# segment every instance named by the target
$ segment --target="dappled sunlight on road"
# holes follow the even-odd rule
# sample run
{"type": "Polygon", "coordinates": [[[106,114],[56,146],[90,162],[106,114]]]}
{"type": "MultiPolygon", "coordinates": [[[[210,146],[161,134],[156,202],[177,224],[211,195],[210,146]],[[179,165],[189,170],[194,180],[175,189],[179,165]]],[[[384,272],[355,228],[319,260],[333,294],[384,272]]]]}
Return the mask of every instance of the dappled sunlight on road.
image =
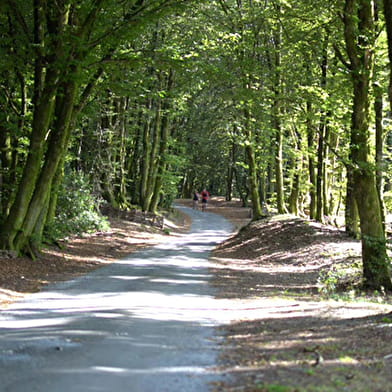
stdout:
{"type": "MultiPolygon", "coordinates": [[[[218,357],[222,349],[218,327],[230,324],[229,329],[238,324],[237,338],[249,339],[249,331],[240,329],[245,321],[255,322],[256,336],[268,326],[281,325],[280,331],[285,331],[290,323],[303,323],[307,327],[287,337],[283,348],[283,335],[275,343],[272,338],[263,342],[263,351],[298,349],[303,339],[312,339],[316,344],[321,339],[324,326],[336,322],[348,322],[354,318],[378,313],[379,309],[331,301],[325,302],[313,301],[312,297],[248,296],[242,299],[230,298],[216,298],[217,291],[212,284],[210,267],[219,268],[209,259],[211,250],[231,233],[231,227],[223,218],[194,211],[191,233],[168,238],[164,243],[137,252],[117,262],[72,281],[58,283],[15,304],[0,314],[0,376],[7,392],[24,392],[28,390],[47,390],[59,392],[120,391],[169,391],[206,392],[209,382],[215,382],[231,372],[219,373],[216,367],[218,357]],[[308,324],[318,326],[310,330],[308,324]]],[[[288,270],[272,270],[269,265],[238,265],[242,273],[258,273],[264,278],[257,283],[278,290],[283,289],[267,279],[270,274],[279,273],[283,280],[295,270],[303,276],[302,265],[290,265],[288,270]]],[[[276,358],[271,363],[280,368],[290,368],[292,364],[276,358]]],[[[247,366],[235,368],[232,372],[247,372],[247,366]]],[[[293,287],[304,280],[289,282],[293,287]]],[[[252,349],[259,344],[256,337],[252,349]]],[[[340,341],[336,338],[330,344],[336,344],[340,341]]]]}
{"type": "Polygon", "coordinates": [[[207,391],[207,382],[216,379],[217,375],[211,368],[216,365],[219,339],[213,327],[228,322],[240,312],[250,312],[247,305],[219,300],[214,297],[215,292],[210,284],[209,259],[210,251],[231,233],[232,227],[223,217],[191,211],[193,222],[191,230],[188,234],[169,237],[164,242],[152,247],[143,249],[117,262],[71,281],[58,283],[15,304],[0,314],[0,363],[0,376],[10,392],[17,392],[38,389],[45,384],[45,390],[68,391],[96,391],[119,390],[152,391],[159,390],[163,382],[167,390],[207,391]],[[19,370],[22,365],[23,371],[22,378],[19,370]],[[38,369],[34,363],[41,363],[38,369]]]}
{"type": "Polygon", "coordinates": [[[54,318],[35,318],[30,320],[26,319],[19,319],[1,320],[1,328],[14,329],[22,329],[36,328],[54,326],[65,325],[69,320],[69,318],[58,318],[52,319],[54,318]]]}

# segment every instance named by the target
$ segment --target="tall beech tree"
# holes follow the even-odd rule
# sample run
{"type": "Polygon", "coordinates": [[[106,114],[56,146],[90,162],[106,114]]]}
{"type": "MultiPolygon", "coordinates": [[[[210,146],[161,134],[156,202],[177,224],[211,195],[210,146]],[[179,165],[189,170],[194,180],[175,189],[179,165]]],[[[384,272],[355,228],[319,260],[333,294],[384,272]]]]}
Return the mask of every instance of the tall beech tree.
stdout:
{"type": "Polygon", "coordinates": [[[385,19],[386,28],[388,40],[388,53],[390,69],[389,78],[388,95],[391,108],[392,110],[392,0],[383,0],[383,7],[385,19]]]}
{"type": "Polygon", "coordinates": [[[271,110],[272,114],[272,125],[275,136],[274,140],[275,150],[275,176],[276,188],[277,208],[279,213],[283,213],[287,212],[284,191],[283,155],[283,133],[281,117],[282,115],[282,100],[283,96],[282,79],[282,53],[282,24],[281,26],[282,10],[279,0],[272,3],[276,13],[272,29],[272,35],[271,40],[273,44],[271,50],[271,58],[269,62],[273,79],[272,89],[273,93],[272,106],[271,110]]]}
{"type": "Polygon", "coordinates": [[[376,185],[375,166],[370,154],[369,125],[370,92],[371,72],[373,68],[375,31],[372,1],[368,0],[345,0],[343,19],[344,25],[344,34],[353,88],[353,102],[351,132],[351,142],[350,146],[353,181],[353,191],[360,218],[362,249],[363,273],[366,286],[370,288],[392,290],[392,285],[386,248],[386,242],[382,216],[382,211],[376,185]]]}
{"type": "Polygon", "coordinates": [[[183,3],[185,1],[155,0],[138,0],[127,4],[101,0],[77,2],[72,0],[56,1],[35,0],[26,7],[22,2],[6,0],[6,11],[15,24],[20,25],[25,37],[26,47],[30,48],[29,54],[33,54],[33,88],[32,101],[33,107],[29,151],[22,176],[15,193],[10,210],[1,227],[0,248],[19,251],[23,249],[33,255],[34,229],[50,200],[51,185],[62,157],[66,153],[74,112],[83,94],[83,88],[88,84],[83,80],[86,75],[84,66],[95,57],[98,62],[113,52],[113,47],[117,47],[135,32],[139,26],[149,18],[154,17],[172,5],[183,3]],[[27,19],[29,11],[33,11],[33,21],[27,19]]]}

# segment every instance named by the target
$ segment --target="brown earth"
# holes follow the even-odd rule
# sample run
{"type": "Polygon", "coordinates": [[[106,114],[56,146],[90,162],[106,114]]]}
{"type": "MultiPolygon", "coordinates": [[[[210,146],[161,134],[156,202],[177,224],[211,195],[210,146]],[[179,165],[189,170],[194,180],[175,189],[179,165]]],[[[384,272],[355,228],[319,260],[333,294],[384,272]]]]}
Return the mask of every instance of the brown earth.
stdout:
{"type": "Polygon", "coordinates": [[[9,258],[0,256],[0,309],[30,293],[39,291],[43,286],[53,282],[67,280],[94,270],[125,256],[141,248],[161,242],[167,237],[168,230],[173,235],[186,229],[190,223],[188,218],[177,214],[167,221],[164,229],[129,221],[115,217],[109,217],[110,227],[109,231],[77,236],[59,242],[59,246],[50,246],[43,249],[40,255],[35,261],[27,257],[9,258]]]}
{"type": "Polygon", "coordinates": [[[347,237],[345,233],[334,228],[288,216],[277,216],[251,223],[215,250],[214,284],[219,288],[219,297],[240,300],[243,307],[254,311],[249,319],[239,320],[220,329],[225,336],[220,370],[231,376],[230,381],[216,385],[215,391],[310,392],[348,391],[357,392],[392,392],[392,297],[373,293],[357,295],[354,289],[360,282],[360,243],[347,237]],[[344,287],[345,291],[335,295],[335,299],[320,294],[323,288],[330,288],[334,285],[344,287]],[[260,315],[254,317],[255,308],[260,315]]]}
{"type": "MultiPolygon", "coordinates": [[[[210,269],[214,275],[213,284],[218,288],[218,297],[237,301],[244,309],[252,309],[252,315],[220,329],[224,337],[220,366],[217,370],[229,376],[225,382],[214,385],[214,391],[311,392],[347,391],[364,392],[392,392],[392,302],[389,296],[374,295],[358,296],[351,290],[349,300],[341,295],[334,299],[320,295],[322,287],[333,288],[340,280],[346,288],[357,283],[360,248],[359,243],[350,239],[336,229],[290,216],[277,216],[246,225],[249,221],[249,209],[241,208],[240,203],[214,198],[209,203],[208,210],[222,215],[231,220],[240,231],[213,252],[214,268],[210,269]],[[348,269],[352,272],[347,279],[342,272],[348,269]],[[324,275],[324,285],[318,278],[324,275]]],[[[0,258],[0,308],[50,282],[68,279],[100,267],[142,247],[164,240],[166,231],[112,218],[110,231],[69,239],[61,244],[63,249],[52,247],[44,250],[42,256],[35,261],[25,258],[12,259],[0,258]]],[[[176,230],[188,228],[189,220],[181,216],[170,227],[171,235],[176,235],[176,230]]],[[[183,203],[191,206],[190,200],[183,203]]]]}

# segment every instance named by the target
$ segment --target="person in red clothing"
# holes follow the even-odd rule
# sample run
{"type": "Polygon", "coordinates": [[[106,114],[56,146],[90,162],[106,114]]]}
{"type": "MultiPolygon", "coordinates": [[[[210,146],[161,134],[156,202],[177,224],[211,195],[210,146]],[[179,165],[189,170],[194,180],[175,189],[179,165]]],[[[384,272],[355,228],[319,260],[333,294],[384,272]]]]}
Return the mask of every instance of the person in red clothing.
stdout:
{"type": "Polygon", "coordinates": [[[202,207],[202,211],[205,211],[206,207],[207,207],[207,203],[210,196],[209,192],[204,188],[202,192],[201,193],[201,199],[202,207]]]}

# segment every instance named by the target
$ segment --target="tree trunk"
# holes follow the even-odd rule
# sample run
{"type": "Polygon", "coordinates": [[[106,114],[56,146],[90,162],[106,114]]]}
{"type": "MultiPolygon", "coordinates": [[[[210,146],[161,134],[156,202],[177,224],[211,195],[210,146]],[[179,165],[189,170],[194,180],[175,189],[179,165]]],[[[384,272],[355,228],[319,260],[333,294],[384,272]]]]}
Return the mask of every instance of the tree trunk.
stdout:
{"type": "MultiPolygon", "coordinates": [[[[320,222],[324,222],[324,210],[326,201],[324,197],[325,195],[324,189],[325,185],[325,159],[327,127],[327,115],[324,109],[322,109],[320,118],[318,143],[317,158],[317,172],[316,191],[317,195],[316,197],[317,201],[316,208],[316,219],[320,222]]],[[[326,91],[327,83],[328,55],[327,48],[328,50],[328,38],[325,37],[323,45],[321,68],[321,74],[320,85],[323,90],[326,91]]]]}
{"type": "Polygon", "coordinates": [[[330,113],[327,113],[326,124],[324,139],[323,154],[324,157],[322,171],[323,175],[322,186],[323,212],[323,216],[327,216],[331,213],[330,209],[329,196],[329,168],[330,170],[329,161],[329,154],[330,132],[329,119],[330,113]]]}
{"type": "Polygon", "coordinates": [[[303,159],[301,152],[301,134],[298,132],[296,132],[296,143],[294,159],[293,166],[293,171],[291,191],[289,198],[289,212],[298,216],[299,212],[299,200],[300,192],[301,178],[303,159]]]}
{"type": "MultiPolygon", "coordinates": [[[[75,97],[77,86],[75,81],[71,80],[67,84],[63,84],[56,101],[55,117],[52,130],[49,141],[44,163],[40,172],[39,178],[36,183],[33,196],[29,204],[23,224],[16,238],[16,245],[17,249],[21,249],[26,246],[31,239],[31,235],[35,229],[37,233],[42,233],[43,227],[35,228],[42,212],[47,206],[50,199],[50,194],[52,186],[52,182],[58,169],[59,163],[66,152],[70,134],[70,125],[72,117],[72,112],[74,108],[75,97]]],[[[41,219],[40,224],[45,225],[46,219],[41,219]]],[[[73,72],[71,79],[75,78],[77,72],[73,72]]],[[[34,242],[40,241],[40,238],[34,238],[34,242]]]]}
{"type": "Polygon", "coordinates": [[[316,183],[317,179],[316,174],[316,167],[313,152],[315,148],[314,143],[314,133],[313,124],[311,119],[312,111],[312,106],[310,100],[307,103],[307,118],[306,122],[307,136],[308,160],[308,166],[310,187],[309,192],[310,201],[309,210],[309,215],[310,219],[315,219],[316,215],[316,183]]]}
{"type": "MultiPolygon", "coordinates": [[[[273,115],[273,126],[275,134],[275,176],[276,186],[277,208],[279,213],[286,213],[287,211],[285,204],[284,189],[283,160],[283,133],[280,116],[281,116],[281,48],[281,24],[278,24],[278,28],[274,33],[274,42],[275,46],[274,59],[274,86],[273,88],[274,92],[272,113],[273,115]]],[[[280,5],[277,5],[278,14],[280,14],[280,5]]]]}
{"type": "Polygon", "coordinates": [[[351,166],[348,166],[347,169],[346,196],[345,205],[345,229],[348,235],[354,238],[360,239],[359,216],[358,209],[356,201],[354,195],[354,185],[353,170],[351,166]]]}
{"type": "MultiPolygon", "coordinates": [[[[379,197],[381,207],[384,230],[386,232],[386,209],[384,201],[384,178],[385,164],[383,155],[384,151],[384,147],[385,133],[383,125],[383,87],[377,82],[380,77],[380,69],[375,67],[373,74],[374,84],[373,82],[374,100],[375,128],[375,146],[376,150],[375,152],[376,174],[376,185],[379,197]]],[[[383,28],[383,22],[380,18],[380,7],[381,5],[379,1],[375,1],[373,5],[374,9],[374,18],[376,29],[378,30],[383,28]]]]}
{"type": "Polygon", "coordinates": [[[232,199],[233,186],[236,157],[236,151],[237,147],[234,141],[231,141],[230,146],[229,157],[227,173],[226,186],[226,198],[225,196],[226,201],[231,201],[232,199]]]}
{"type": "Polygon", "coordinates": [[[375,138],[376,138],[375,142],[376,150],[375,158],[376,164],[376,185],[380,203],[381,208],[383,225],[385,230],[385,209],[383,193],[384,183],[384,160],[383,156],[384,148],[384,130],[382,122],[383,120],[383,91],[379,85],[375,84],[374,86],[375,98],[374,106],[375,112],[375,129],[376,133],[375,138]]]}
{"type": "MultiPolygon", "coordinates": [[[[142,145],[143,155],[141,165],[141,170],[140,195],[140,199],[139,204],[145,212],[147,209],[147,202],[148,182],[148,178],[151,164],[150,160],[151,156],[151,148],[152,148],[150,140],[151,136],[151,119],[147,119],[147,120],[143,127],[142,145]]],[[[151,111],[152,103],[150,99],[147,105],[147,110],[151,111]]]]}
{"type": "Polygon", "coordinates": [[[392,290],[392,285],[386,248],[386,240],[383,226],[381,209],[376,184],[375,174],[371,163],[369,151],[370,147],[369,138],[369,94],[370,76],[373,63],[374,23],[372,12],[372,2],[368,0],[346,0],[344,11],[344,33],[347,51],[350,61],[354,95],[351,131],[351,142],[350,151],[352,155],[354,195],[357,203],[360,219],[364,284],[367,288],[381,290],[392,290]]]}
{"type": "Polygon", "coordinates": [[[257,176],[257,169],[255,160],[254,151],[252,145],[247,145],[245,148],[248,163],[249,167],[249,174],[250,190],[252,203],[253,217],[254,220],[260,219],[262,216],[262,209],[260,201],[259,190],[257,176]]]}
{"type": "Polygon", "coordinates": [[[251,115],[250,114],[249,108],[245,108],[244,112],[245,122],[244,136],[246,141],[245,146],[245,155],[248,166],[248,176],[249,180],[250,194],[252,205],[252,214],[253,220],[259,220],[262,216],[262,209],[260,201],[259,188],[257,173],[257,167],[254,150],[254,136],[251,128],[252,124],[250,120],[251,115]]]}
{"type": "Polygon", "coordinates": [[[0,171],[0,197],[1,205],[0,216],[7,216],[9,211],[10,204],[11,186],[10,188],[11,180],[11,176],[12,154],[13,154],[12,150],[11,133],[4,127],[0,125],[0,160],[1,164],[0,171]]]}
{"type": "Polygon", "coordinates": [[[155,109],[155,116],[153,130],[152,144],[151,149],[150,164],[148,176],[146,194],[144,199],[143,210],[151,212],[152,207],[151,204],[156,188],[156,184],[159,168],[159,154],[161,143],[162,130],[161,126],[162,116],[161,100],[160,99],[156,102],[155,109]]]}
{"type": "Polygon", "coordinates": [[[116,126],[118,130],[117,138],[118,142],[116,148],[117,150],[115,166],[117,170],[116,171],[115,185],[114,187],[115,197],[119,208],[124,209],[128,207],[129,203],[127,199],[127,193],[126,158],[127,151],[128,131],[126,121],[126,113],[128,106],[128,99],[123,97],[116,100],[116,104],[118,115],[118,120],[116,126]]]}
{"type": "MultiPolygon", "coordinates": [[[[166,157],[171,127],[171,123],[169,113],[171,108],[170,101],[167,97],[162,104],[161,132],[159,151],[158,155],[157,170],[157,177],[155,181],[155,187],[152,198],[150,210],[154,212],[157,210],[160,199],[162,193],[162,189],[164,177],[166,169],[166,157]]],[[[170,94],[174,84],[174,71],[171,69],[167,78],[167,82],[166,91],[170,94]]]]}
{"type": "Polygon", "coordinates": [[[36,104],[34,110],[30,143],[29,152],[23,173],[21,181],[18,186],[18,190],[8,216],[1,228],[0,248],[20,251],[14,242],[16,236],[21,229],[27,213],[31,199],[35,190],[36,182],[40,172],[42,159],[44,154],[44,147],[46,143],[46,137],[48,132],[49,124],[52,118],[55,94],[57,90],[57,80],[60,72],[57,69],[48,69],[45,79],[45,86],[39,100],[36,104]]]}
{"type": "Polygon", "coordinates": [[[49,126],[52,120],[55,96],[58,91],[59,82],[62,75],[59,65],[60,59],[65,60],[63,33],[68,21],[70,3],[65,3],[56,7],[47,6],[45,1],[34,0],[34,42],[36,49],[36,55],[34,67],[33,105],[34,105],[29,151],[21,179],[9,214],[1,227],[0,248],[19,250],[24,241],[16,241],[17,236],[20,238],[27,235],[23,232],[25,222],[31,219],[27,215],[31,213],[30,205],[37,188],[37,181],[41,175],[42,161],[45,151],[46,141],[51,132],[49,126]]]}
{"type": "Polygon", "coordinates": [[[127,170],[127,175],[129,183],[127,190],[128,197],[130,200],[131,204],[139,205],[141,198],[140,192],[141,188],[140,180],[142,176],[141,175],[141,166],[142,168],[141,160],[143,159],[142,154],[142,148],[143,136],[144,130],[142,124],[142,108],[137,105],[135,105],[134,111],[138,113],[137,118],[133,124],[135,131],[135,133],[132,144],[129,148],[127,154],[130,159],[128,159],[127,170]]]}
{"type": "Polygon", "coordinates": [[[389,75],[389,86],[388,91],[389,101],[391,110],[392,112],[392,0],[383,0],[385,21],[387,33],[388,43],[388,48],[389,66],[390,70],[389,75]]]}
{"type": "MultiPolygon", "coordinates": [[[[5,107],[15,106],[18,110],[17,131],[9,129],[10,122],[9,113],[5,109],[0,116],[0,215],[4,217],[8,215],[12,204],[12,196],[15,191],[15,180],[17,177],[17,170],[19,154],[18,141],[19,135],[23,135],[23,130],[26,118],[27,104],[27,92],[25,78],[17,68],[15,71],[20,87],[20,97],[18,96],[20,103],[14,102],[11,97],[5,97],[5,107]]],[[[10,30],[11,35],[16,33],[10,30]]]]}
{"type": "Polygon", "coordinates": [[[48,225],[52,224],[55,218],[60,187],[63,181],[64,175],[64,169],[65,153],[58,165],[57,171],[54,177],[52,182],[52,186],[50,198],[48,206],[47,218],[45,224],[48,225]]]}
{"type": "Polygon", "coordinates": [[[283,163],[283,133],[280,124],[275,123],[275,133],[276,131],[275,137],[276,137],[275,141],[276,145],[275,160],[275,174],[276,186],[277,206],[278,212],[282,214],[286,213],[287,211],[285,204],[284,191],[284,186],[283,163]]]}
{"type": "Polygon", "coordinates": [[[160,145],[157,166],[157,170],[155,183],[154,190],[151,200],[150,211],[155,213],[157,211],[160,198],[162,194],[163,181],[166,169],[166,155],[168,140],[170,132],[170,122],[168,117],[168,113],[166,113],[162,120],[160,145]]]}
{"type": "Polygon", "coordinates": [[[323,156],[324,148],[325,124],[323,123],[324,119],[323,119],[319,127],[319,131],[317,155],[317,166],[316,189],[316,220],[320,222],[324,222],[323,213],[323,207],[324,203],[323,196],[323,191],[322,193],[323,186],[324,172],[323,174],[324,161],[323,163],[324,155],[323,156]]]}
{"type": "Polygon", "coordinates": [[[296,171],[293,177],[292,182],[292,187],[291,192],[289,198],[289,211],[291,214],[298,215],[299,213],[299,202],[300,182],[300,176],[299,172],[296,171]]]}

